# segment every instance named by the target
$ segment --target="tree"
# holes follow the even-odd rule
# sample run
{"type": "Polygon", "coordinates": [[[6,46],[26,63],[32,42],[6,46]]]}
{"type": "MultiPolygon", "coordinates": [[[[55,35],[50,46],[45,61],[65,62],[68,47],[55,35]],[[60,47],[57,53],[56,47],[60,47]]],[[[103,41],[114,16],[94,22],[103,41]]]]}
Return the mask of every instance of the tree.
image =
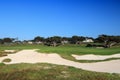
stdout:
{"type": "Polygon", "coordinates": [[[56,46],[60,44],[62,39],[60,36],[53,36],[55,37],[50,37],[46,39],[46,45],[53,46],[55,47],[56,46]]]}
{"type": "Polygon", "coordinates": [[[43,42],[44,41],[44,37],[36,36],[38,37],[35,37],[33,41],[35,42],[39,42],[39,41],[43,42]]]}
{"type": "Polygon", "coordinates": [[[0,44],[3,44],[4,43],[2,38],[1,40],[0,38],[0,44]]]}
{"type": "Polygon", "coordinates": [[[85,37],[81,36],[72,36],[71,40],[69,41],[73,44],[81,44],[82,41],[85,40],[85,37]]]}
{"type": "Polygon", "coordinates": [[[119,43],[120,41],[120,36],[112,36],[106,35],[102,34],[104,35],[99,35],[97,39],[96,37],[96,41],[100,43],[104,43],[104,47],[109,48],[117,43],[119,43]]]}
{"type": "Polygon", "coordinates": [[[4,38],[3,41],[5,43],[12,43],[14,40],[14,38],[4,38]]]}
{"type": "Polygon", "coordinates": [[[66,37],[62,37],[61,40],[62,45],[67,44],[65,43],[69,43],[70,39],[71,38],[66,37]]]}
{"type": "Polygon", "coordinates": [[[104,43],[108,40],[108,36],[103,34],[104,35],[99,35],[97,39],[96,37],[96,42],[100,43],[104,43]]]}

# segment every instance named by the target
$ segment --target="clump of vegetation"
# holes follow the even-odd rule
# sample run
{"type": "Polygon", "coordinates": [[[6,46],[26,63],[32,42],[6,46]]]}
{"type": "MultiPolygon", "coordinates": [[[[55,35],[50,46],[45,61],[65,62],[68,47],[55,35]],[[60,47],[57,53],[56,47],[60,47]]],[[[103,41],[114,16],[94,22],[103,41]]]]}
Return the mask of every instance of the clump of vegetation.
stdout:
{"type": "Polygon", "coordinates": [[[7,54],[8,53],[4,52],[1,51],[0,53],[0,57],[7,56],[7,54]]]}
{"type": "Polygon", "coordinates": [[[0,63],[0,66],[6,65],[4,63],[0,63]]]}
{"type": "MultiPolygon", "coordinates": [[[[15,53],[19,51],[20,50],[16,50],[11,52],[8,51],[8,52],[1,50],[0,53],[0,57],[7,56],[9,54],[15,53]]],[[[0,47],[1,47],[1,46],[0,45],[0,47]]]]}
{"type": "Polygon", "coordinates": [[[8,59],[5,59],[1,62],[11,62],[11,59],[7,58],[8,59]]]}
{"type": "Polygon", "coordinates": [[[120,43],[120,36],[116,36],[106,35],[102,34],[104,35],[99,35],[98,38],[94,39],[97,41],[95,42],[104,43],[104,47],[107,48],[111,48],[111,47],[120,43]]]}

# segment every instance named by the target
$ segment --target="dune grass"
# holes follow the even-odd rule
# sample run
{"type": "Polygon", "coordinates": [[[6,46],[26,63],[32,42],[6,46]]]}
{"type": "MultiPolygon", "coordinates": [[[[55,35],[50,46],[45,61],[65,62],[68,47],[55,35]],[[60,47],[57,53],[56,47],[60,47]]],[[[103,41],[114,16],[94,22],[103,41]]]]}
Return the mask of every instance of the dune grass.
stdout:
{"type": "Polygon", "coordinates": [[[71,67],[65,66],[60,66],[52,64],[47,64],[44,63],[40,64],[20,64],[4,65],[0,65],[0,80],[120,80],[120,75],[118,74],[116,74],[102,73],[87,71],[71,67]]]}

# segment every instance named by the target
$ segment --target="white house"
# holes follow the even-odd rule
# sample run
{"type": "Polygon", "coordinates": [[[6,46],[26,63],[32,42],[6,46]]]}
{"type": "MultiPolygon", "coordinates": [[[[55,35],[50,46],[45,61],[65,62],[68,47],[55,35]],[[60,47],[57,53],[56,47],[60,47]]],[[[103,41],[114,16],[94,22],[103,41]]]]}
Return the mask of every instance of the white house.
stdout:
{"type": "Polygon", "coordinates": [[[40,41],[36,41],[38,42],[35,42],[35,44],[42,44],[44,42],[40,41]]]}
{"type": "Polygon", "coordinates": [[[33,42],[31,41],[26,42],[29,44],[33,44],[33,42]]]}
{"type": "Polygon", "coordinates": [[[83,42],[87,43],[91,42],[95,42],[91,39],[86,38],[83,42]]]}
{"type": "Polygon", "coordinates": [[[63,45],[69,43],[69,41],[65,40],[61,41],[61,42],[63,45]]]}

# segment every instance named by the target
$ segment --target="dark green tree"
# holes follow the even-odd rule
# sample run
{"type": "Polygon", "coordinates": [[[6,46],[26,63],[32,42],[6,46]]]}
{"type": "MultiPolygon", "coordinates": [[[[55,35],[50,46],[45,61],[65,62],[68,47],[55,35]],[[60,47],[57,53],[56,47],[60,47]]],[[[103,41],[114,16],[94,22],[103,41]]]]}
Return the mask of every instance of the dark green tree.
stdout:
{"type": "Polygon", "coordinates": [[[40,42],[38,41],[44,42],[45,38],[44,40],[44,37],[36,36],[38,37],[35,37],[33,41],[36,42],[40,42]]]}
{"type": "Polygon", "coordinates": [[[5,43],[12,43],[14,40],[14,38],[4,38],[3,41],[5,43]]]}
{"type": "Polygon", "coordinates": [[[102,34],[104,35],[99,35],[97,39],[96,37],[96,41],[100,43],[104,43],[104,47],[109,48],[114,45],[118,43],[120,43],[120,36],[114,36],[106,35],[102,34]]]}
{"type": "Polygon", "coordinates": [[[0,38],[0,44],[3,44],[4,43],[2,38],[1,40],[0,38]]]}
{"type": "Polygon", "coordinates": [[[56,46],[60,44],[61,44],[61,42],[62,38],[59,36],[52,36],[54,37],[50,37],[46,39],[46,45],[53,46],[55,47],[56,46]]]}
{"type": "Polygon", "coordinates": [[[81,36],[72,36],[71,40],[69,41],[73,44],[81,44],[82,41],[85,40],[85,37],[81,36]]]}

